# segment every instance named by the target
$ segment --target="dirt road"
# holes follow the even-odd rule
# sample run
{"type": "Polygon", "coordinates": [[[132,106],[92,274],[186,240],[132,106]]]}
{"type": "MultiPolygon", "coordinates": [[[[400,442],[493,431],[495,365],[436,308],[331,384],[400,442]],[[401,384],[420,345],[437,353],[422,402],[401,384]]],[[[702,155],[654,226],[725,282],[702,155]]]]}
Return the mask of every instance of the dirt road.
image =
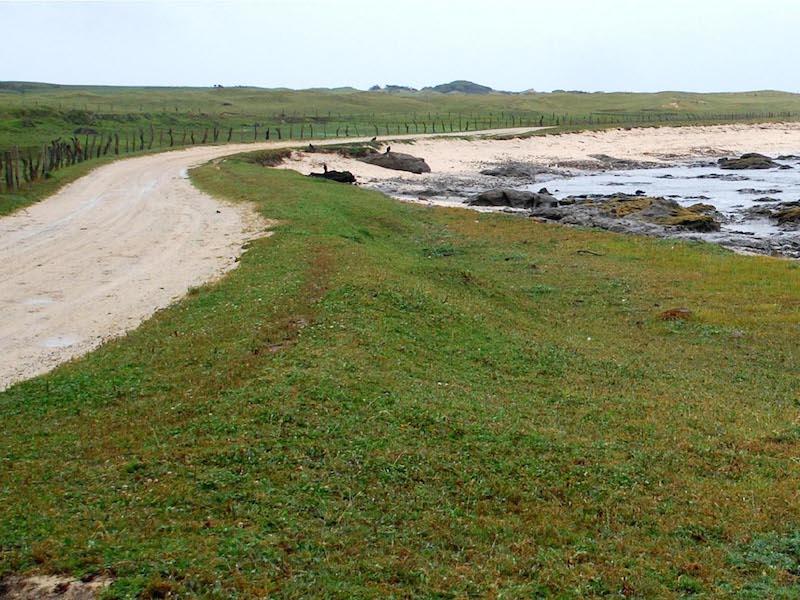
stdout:
{"type": "MultiPolygon", "coordinates": [[[[199,147],[118,161],[95,170],[44,201],[0,220],[0,389],[46,371],[132,329],[155,312],[185,294],[190,287],[212,280],[233,267],[245,241],[264,231],[267,225],[249,205],[227,205],[195,189],[185,175],[189,168],[215,158],[246,150],[296,145],[292,142],[199,147]]],[[[395,139],[425,136],[391,136],[395,139]]],[[[329,140],[333,143],[359,140],[329,140]]],[[[526,131],[518,128],[507,133],[526,131]]]]}

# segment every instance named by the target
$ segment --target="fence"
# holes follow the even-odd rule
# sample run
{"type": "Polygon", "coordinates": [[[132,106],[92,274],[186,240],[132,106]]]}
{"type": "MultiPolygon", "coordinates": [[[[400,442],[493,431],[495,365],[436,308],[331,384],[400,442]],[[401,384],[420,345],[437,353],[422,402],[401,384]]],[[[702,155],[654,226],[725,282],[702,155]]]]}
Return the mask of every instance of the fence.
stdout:
{"type": "Polygon", "coordinates": [[[703,123],[749,121],[788,120],[796,119],[799,113],[785,112],[755,113],[751,112],[723,114],[719,113],[639,112],[628,113],[607,111],[582,114],[529,112],[524,114],[509,112],[474,114],[457,113],[333,115],[329,113],[326,117],[278,114],[272,116],[272,122],[226,127],[219,123],[210,123],[206,126],[156,128],[154,123],[131,130],[98,132],[93,129],[60,137],[40,146],[23,148],[16,146],[0,153],[0,192],[14,192],[31,185],[65,167],[111,155],[115,156],[196,145],[277,140],[294,140],[446,133],[469,132],[502,128],[542,126],[567,127],[606,126],[629,126],[664,123],[703,123]]]}

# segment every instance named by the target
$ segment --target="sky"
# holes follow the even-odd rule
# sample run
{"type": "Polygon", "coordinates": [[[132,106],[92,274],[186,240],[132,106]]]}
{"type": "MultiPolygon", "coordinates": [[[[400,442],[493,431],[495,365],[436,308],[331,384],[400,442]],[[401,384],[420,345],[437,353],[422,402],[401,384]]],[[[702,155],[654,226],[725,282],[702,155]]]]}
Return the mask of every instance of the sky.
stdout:
{"type": "Polygon", "coordinates": [[[17,2],[0,0],[0,27],[6,59],[0,63],[0,80],[40,81],[67,84],[210,86],[214,84],[297,88],[350,86],[365,89],[377,83],[423,87],[462,78],[508,91],[564,89],[594,91],[737,91],[771,89],[800,92],[800,0],[353,0],[101,1],[17,2]]]}

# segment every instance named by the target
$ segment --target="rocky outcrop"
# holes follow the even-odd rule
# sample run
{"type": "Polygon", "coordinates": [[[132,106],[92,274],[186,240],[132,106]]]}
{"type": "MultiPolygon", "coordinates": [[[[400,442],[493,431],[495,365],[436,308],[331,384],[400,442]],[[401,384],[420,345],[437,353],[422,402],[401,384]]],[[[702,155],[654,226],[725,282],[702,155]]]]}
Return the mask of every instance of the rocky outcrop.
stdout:
{"type": "Polygon", "coordinates": [[[574,196],[559,200],[554,197],[544,188],[537,192],[502,188],[483,192],[467,202],[471,206],[506,207],[531,210],[531,216],[571,224],[638,233],[654,234],[671,230],[699,232],[714,232],[720,230],[722,217],[713,205],[700,203],[685,208],[673,199],[640,195],[617,194],[605,196],[574,196]]]}
{"type": "Polygon", "coordinates": [[[719,159],[718,164],[721,169],[730,170],[770,169],[773,168],[779,168],[783,166],[767,156],[756,153],[749,153],[743,155],[737,159],[723,158],[719,159]]]}
{"type": "Polygon", "coordinates": [[[716,207],[706,204],[696,204],[690,207],[684,207],[674,200],[659,197],[625,196],[620,195],[607,200],[600,205],[600,211],[606,214],[620,218],[626,218],[638,220],[666,227],[701,232],[718,231],[722,225],[716,218],[716,207]]]}
{"type": "Polygon", "coordinates": [[[490,190],[479,194],[468,202],[469,206],[506,207],[523,209],[546,208],[552,207],[558,205],[558,200],[554,197],[544,188],[538,192],[534,192],[504,188],[490,190]]]}
{"type": "Polygon", "coordinates": [[[781,209],[774,215],[780,225],[793,228],[800,227],[800,206],[789,206],[781,209]]]}
{"type": "Polygon", "coordinates": [[[372,154],[359,158],[360,161],[385,168],[417,174],[427,173],[431,171],[429,166],[424,159],[407,154],[387,151],[385,152],[372,154]]]}
{"type": "Polygon", "coordinates": [[[742,212],[750,217],[763,218],[774,220],[783,228],[792,230],[800,227],[800,201],[793,201],[795,202],[769,203],[754,206],[746,209],[742,212]]]}
{"type": "Polygon", "coordinates": [[[560,201],[559,206],[532,210],[531,215],[545,219],[559,221],[563,223],[607,229],[611,230],[651,235],[658,235],[673,231],[712,232],[719,231],[721,227],[721,216],[712,205],[698,204],[688,208],[682,206],[672,199],[622,194],[607,196],[580,196],[568,198],[560,201]]]}

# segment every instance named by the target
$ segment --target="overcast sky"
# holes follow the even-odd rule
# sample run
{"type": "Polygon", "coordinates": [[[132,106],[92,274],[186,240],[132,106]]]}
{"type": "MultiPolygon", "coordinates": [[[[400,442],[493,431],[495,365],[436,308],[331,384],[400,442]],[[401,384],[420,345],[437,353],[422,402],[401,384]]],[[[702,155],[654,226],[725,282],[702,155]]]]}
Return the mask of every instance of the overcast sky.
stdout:
{"type": "Polygon", "coordinates": [[[352,86],[361,88],[389,83],[418,87],[466,78],[501,90],[561,89],[645,91],[669,90],[716,91],[775,89],[800,92],[800,0],[346,0],[178,1],[0,2],[0,21],[5,59],[0,64],[0,80],[44,81],[58,83],[128,85],[248,85],[294,88],[352,86]]]}

